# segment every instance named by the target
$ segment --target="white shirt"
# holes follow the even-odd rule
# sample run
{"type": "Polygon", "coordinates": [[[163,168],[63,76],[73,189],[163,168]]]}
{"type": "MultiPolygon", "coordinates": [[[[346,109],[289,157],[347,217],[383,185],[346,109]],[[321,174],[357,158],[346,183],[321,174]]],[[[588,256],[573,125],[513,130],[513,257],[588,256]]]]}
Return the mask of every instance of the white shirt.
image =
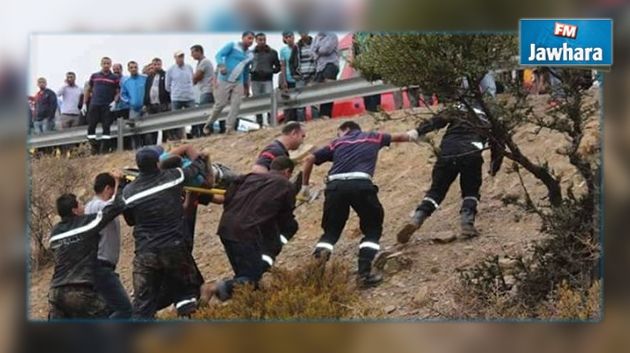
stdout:
{"type": "Polygon", "coordinates": [[[73,114],[78,115],[80,111],[78,108],[81,94],[83,93],[81,88],[76,85],[72,86],[66,85],[57,91],[57,95],[62,98],[62,102],[60,108],[61,114],[73,114]]]}

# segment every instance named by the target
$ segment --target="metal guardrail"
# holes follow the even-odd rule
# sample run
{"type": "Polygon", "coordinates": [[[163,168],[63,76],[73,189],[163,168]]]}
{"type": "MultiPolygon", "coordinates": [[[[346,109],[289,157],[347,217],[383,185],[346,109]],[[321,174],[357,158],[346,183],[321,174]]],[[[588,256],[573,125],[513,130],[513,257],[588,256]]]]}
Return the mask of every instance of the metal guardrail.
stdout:
{"type": "MultiPolygon", "coordinates": [[[[271,112],[272,116],[277,116],[278,110],[302,107],[324,103],[342,99],[378,94],[394,91],[400,88],[392,85],[385,84],[381,81],[369,82],[361,78],[342,80],[323,83],[299,89],[292,89],[288,95],[284,95],[277,89],[271,94],[247,98],[243,99],[238,115],[251,115],[271,112]]],[[[211,107],[199,107],[173,112],[169,112],[151,115],[144,119],[137,121],[134,128],[126,126],[124,119],[119,119],[117,123],[112,125],[110,134],[118,136],[118,148],[122,149],[122,137],[153,132],[204,123],[211,111],[211,107]]],[[[30,148],[37,148],[79,143],[86,141],[86,126],[79,127],[52,133],[29,137],[28,144],[30,148]]],[[[225,119],[230,109],[228,105],[218,119],[225,119]]],[[[96,131],[100,136],[100,128],[96,131]]]]}

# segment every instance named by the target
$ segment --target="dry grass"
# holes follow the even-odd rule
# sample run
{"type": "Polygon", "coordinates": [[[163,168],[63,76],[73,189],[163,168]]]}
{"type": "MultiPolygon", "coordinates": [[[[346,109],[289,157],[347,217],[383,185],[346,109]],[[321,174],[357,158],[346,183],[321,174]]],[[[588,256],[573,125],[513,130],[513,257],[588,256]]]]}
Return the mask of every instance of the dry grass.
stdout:
{"type": "Polygon", "coordinates": [[[89,173],[86,169],[81,167],[81,161],[77,159],[62,158],[58,155],[39,156],[37,163],[32,163],[32,173],[30,197],[29,218],[28,224],[31,244],[31,251],[29,260],[33,269],[37,269],[50,263],[51,255],[47,246],[47,242],[52,226],[60,220],[56,213],[55,202],[56,198],[64,193],[75,193],[80,199],[87,197],[90,184],[89,173]]]}
{"type": "Polygon", "coordinates": [[[506,293],[498,292],[488,293],[483,299],[461,288],[456,295],[459,311],[450,314],[455,318],[484,319],[492,320],[503,319],[524,320],[530,319],[563,321],[570,320],[599,320],[601,316],[601,287],[599,281],[595,281],[588,290],[574,289],[565,282],[559,284],[549,297],[534,307],[528,306],[519,301],[515,301],[513,297],[506,293]]]}
{"type": "Polygon", "coordinates": [[[601,289],[600,282],[596,281],[587,291],[576,290],[571,288],[566,282],[561,283],[554,292],[551,300],[542,303],[538,309],[538,315],[541,319],[562,320],[597,320],[601,318],[601,309],[600,305],[601,301],[601,289]]]}
{"type": "MultiPolygon", "coordinates": [[[[333,261],[324,267],[316,261],[310,261],[302,267],[291,271],[280,269],[274,269],[263,278],[260,289],[256,290],[250,285],[240,286],[236,288],[232,299],[222,304],[214,298],[208,306],[200,308],[192,318],[199,320],[304,320],[321,319],[336,320],[346,318],[374,317],[373,313],[368,313],[361,309],[358,301],[359,297],[355,284],[354,277],[344,265],[333,261]]],[[[170,311],[161,316],[163,318],[174,318],[174,312],[170,311]]]]}

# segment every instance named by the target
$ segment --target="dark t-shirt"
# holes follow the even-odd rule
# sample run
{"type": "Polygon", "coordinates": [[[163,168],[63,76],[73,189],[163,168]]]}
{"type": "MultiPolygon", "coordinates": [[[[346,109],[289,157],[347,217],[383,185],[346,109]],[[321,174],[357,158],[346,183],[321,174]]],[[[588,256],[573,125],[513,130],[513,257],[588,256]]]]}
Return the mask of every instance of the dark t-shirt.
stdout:
{"type": "Polygon", "coordinates": [[[225,194],[224,210],[219,225],[217,233],[224,239],[239,241],[263,241],[265,236],[277,237],[278,234],[284,234],[290,237],[297,231],[298,225],[294,218],[293,211],[295,204],[295,190],[290,181],[279,175],[272,172],[263,174],[252,173],[239,177],[230,187],[225,194]]]}
{"type": "Polygon", "coordinates": [[[329,145],[314,152],[316,166],[328,161],[334,162],[328,175],[353,172],[362,172],[373,176],[375,169],[379,151],[382,147],[389,146],[391,142],[391,135],[382,133],[370,132],[363,132],[356,130],[350,132],[343,136],[332,141],[329,145]]]}
{"type": "Polygon", "coordinates": [[[134,225],[133,233],[136,253],[150,252],[167,247],[176,246],[184,242],[183,225],[183,213],[182,194],[184,185],[192,180],[204,167],[204,160],[197,159],[186,168],[169,169],[150,174],[141,174],[133,182],[126,186],[123,192],[127,207],[123,214],[128,225],[134,225]]]}
{"type": "Polygon", "coordinates": [[[255,163],[257,165],[263,166],[268,170],[270,170],[271,164],[275,158],[282,156],[289,157],[289,153],[285,146],[278,140],[274,140],[271,144],[267,145],[261,152],[258,157],[255,163]]]}
{"type": "Polygon", "coordinates": [[[117,216],[123,211],[125,205],[119,193],[113,201],[103,208],[103,210],[95,214],[63,218],[61,222],[55,225],[51,233],[50,244],[53,253],[55,265],[54,272],[51,282],[51,287],[56,287],[73,284],[86,284],[90,285],[94,283],[94,271],[96,263],[99,240],[99,232],[117,216]]]}
{"type": "Polygon", "coordinates": [[[120,77],[111,72],[106,73],[98,72],[91,75],[89,82],[89,85],[92,90],[90,105],[98,106],[109,105],[114,99],[117,91],[120,85],[120,77]]]}

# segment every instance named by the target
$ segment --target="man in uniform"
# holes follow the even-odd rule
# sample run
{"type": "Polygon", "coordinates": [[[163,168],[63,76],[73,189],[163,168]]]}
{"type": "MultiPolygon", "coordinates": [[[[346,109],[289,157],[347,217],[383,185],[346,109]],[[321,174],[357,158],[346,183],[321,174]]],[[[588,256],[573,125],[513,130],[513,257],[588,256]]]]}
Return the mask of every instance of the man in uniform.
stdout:
{"type": "Polygon", "coordinates": [[[128,225],[134,226],[135,254],[133,265],[133,283],[134,289],[133,318],[153,318],[158,308],[162,283],[170,283],[178,293],[186,293],[187,297],[178,301],[175,305],[179,316],[187,316],[196,310],[200,284],[194,260],[191,254],[189,245],[185,238],[183,222],[183,206],[181,198],[184,185],[197,177],[199,173],[207,169],[205,155],[201,155],[185,168],[160,170],[158,166],[160,155],[164,150],[156,145],[141,148],[136,154],[136,162],[140,173],[136,179],[125,187],[123,194],[127,207],[123,214],[128,225]]]}
{"type": "MultiPolygon", "coordinates": [[[[421,124],[415,129],[407,132],[416,138],[432,131],[447,127],[445,134],[441,141],[440,154],[432,170],[432,183],[430,189],[416,209],[410,221],[397,234],[398,243],[407,243],[411,236],[440,205],[454,180],[459,174],[462,199],[462,205],[460,211],[461,234],[465,237],[477,237],[478,232],[474,225],[479,199],[479,192],[482,182],[482,166],[483,162],[482,153],[486,140],[479,132],[490,128],[490,124],[482,110],[472,107],[468,107],[460,104],[454,108],[445,109],[429,120],[421,124]]],[[[496,173],[497,169],[493,167],[491,172],[496,173]]]]}
{"type": "Polygon", "coordinates": [[[359,245],[358,274],[359,285],[365,287],[374,286],[382,281],[382,276],[372,272],[372,262],[380,247],[379,242],[382,232],[384,210],[377,196],[378,188],[372,181],[376,165],[379,150],[383,147],[389,146],[391,142],[407,142],[417,140],[417,135],[404,133],[394,134],[371,132],[363,132],[356,122],[349,120],[339,126],[338,137],[327,146],[315,151],[305,159],[303,169],[303,185],[299,195],[306,198],[310,190],[308,185],[313,166],[329,161],[333,162],[327,177],[322,225],[324,233],[315,247],[314,257],[327,260],[340,236],[349,216],[350,206],[356,211],[360,220],[360,228],[364,236],[359,245]]]}
{"type": "Polygon", "coordinates": [[[224,209],[217,232],[224,246],[227,255],[234,272],[234,276],[231,280],[217,282],[208,292],[223,301],[231,298],[235,285],[251,283],[256,286],[262,275],[272,264],[281,247],[281,237],[286,240],[291,238],[298,230],[298,225],[293,214],[295,202],[295,188],[289,180],[295,164],[287,157],[281,156],[272,161],[270,173],[251,173],[240,177],[227,189],[224,205],[224,209]]]}
{"type": "Polygon", "coordinates": [[[282,135],[264,148],[260,153],[252,169],[252,172],[257,173],[264,173],[268,172],[274,159],[281,156],[289,157],[289,151],[298,149],[302,144],[306,136],[304,124],[297,122],[289,122],[282,127],[282,135]]]}
{"type": "Polygon", "coordinates": [[[54,256],[54,270],[49,293],[49,320],[61,319],[94,318],[107,318],[111,312],[106,303],[95,289],[95,272],[97,264],[97,254],[99,242],[99,232],[124,210],[124,203],[118,190],[120,175],[116,174],[116,181],[114,189],[115,197],[108,201],[106,206],[100,211],[94,214],[84,215],[84,207],[80,205],[74,194],[63,194],[56,201],[57,211],[62,220],[53,227],[49,243],[54,256]]]}

